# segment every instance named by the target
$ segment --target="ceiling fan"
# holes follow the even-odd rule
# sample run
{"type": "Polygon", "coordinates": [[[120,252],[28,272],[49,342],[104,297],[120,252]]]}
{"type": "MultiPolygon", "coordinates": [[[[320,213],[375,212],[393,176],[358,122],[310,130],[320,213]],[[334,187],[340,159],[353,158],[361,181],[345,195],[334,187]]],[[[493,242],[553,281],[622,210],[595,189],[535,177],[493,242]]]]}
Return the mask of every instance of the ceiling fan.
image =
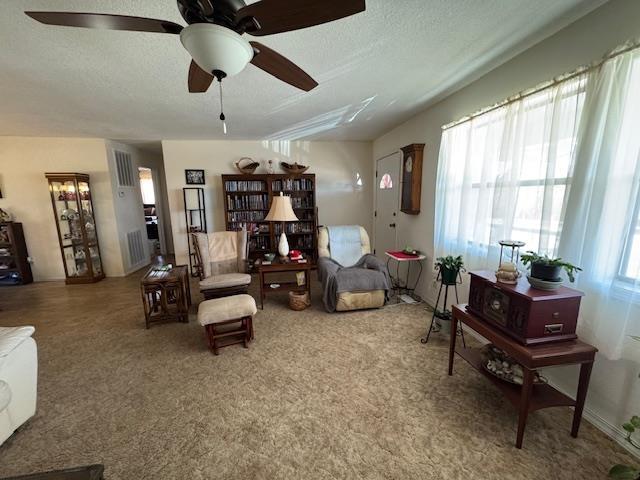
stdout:
{"type": "MultiPolygon", "coordinates": [[[[221,83],[223,78],[238,74],[250,63],[281,80],[304,91],[310,91],[318,85],[316,81],[293,62],[259,42],[246,40],[242,35],[262,36],[291,31],[326,23],[365,11],[365,0],[263,0],[247,5],[244,0],[177,0],[178,9],[188,25],[187,27],[169,21],[140,17],[104,14],[65,12],[48,12],[26,11],[26,15],[44,24],[102,29],[179,34],[182,44],[192,57],[188,78],[189,93],[206,93],[214,78],[221,83]]],[[[224,122],[224,113],[220,117],[224,122]]]]}

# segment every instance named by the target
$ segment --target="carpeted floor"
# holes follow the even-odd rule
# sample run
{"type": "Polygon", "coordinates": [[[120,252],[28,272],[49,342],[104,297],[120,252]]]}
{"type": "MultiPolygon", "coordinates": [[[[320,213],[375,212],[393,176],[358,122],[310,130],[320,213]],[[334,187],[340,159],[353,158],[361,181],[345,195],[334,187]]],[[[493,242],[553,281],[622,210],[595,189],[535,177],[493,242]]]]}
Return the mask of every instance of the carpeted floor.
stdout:
{"type": "Polygon", "coordinates": [[[285,296],[270,296],[255,320],[256,339],[248,350],[235,346],[223,349],[217,358],[206,349],[203,332],[192,317],[190,324],[165,324],[145,331],[138,287],[138,274],[125,279],[107,279],[95,285],[66,287],[61,282],[0,289],[0,325],[35,324],[39,353],[39,401],[37,415],[0,447],[0,476],[103,462],[107,479],[446,479],[604,479],[611,463],[632,462],[625,451],[585,421],[578,439],[569,437],[572,410],[565,408],[547,410],[530,415],[523,451],[515,449],[516,412],[487,381],[458,358],[454,377],[446,376],[447,340],[437,333],[427,347],[419,342],[428,317],[422,306],[395,306],[373,311],[328,315],[321,310],[317,287],[313,307],[301,313],[288,310],[285,296]]]}

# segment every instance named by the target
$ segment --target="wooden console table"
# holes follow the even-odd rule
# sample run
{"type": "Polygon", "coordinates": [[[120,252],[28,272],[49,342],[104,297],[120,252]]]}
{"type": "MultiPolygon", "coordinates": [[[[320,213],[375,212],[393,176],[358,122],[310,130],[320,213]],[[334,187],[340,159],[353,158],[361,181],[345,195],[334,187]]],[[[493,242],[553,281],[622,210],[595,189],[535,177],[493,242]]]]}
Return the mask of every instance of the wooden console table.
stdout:
{"type": "Polygon", "coordinates": [[[454,357],[456,353],[460,356],[498,387],[519,412],[516,447],[521,449],[528,413],[545,408],[560,406],[575,406],[571,431],[572,437],[577,437],[588,387],[591,372],[597,348],[578,340],[574,340],[527,346],[522,345],[474,315],[466,311],[466,304],[453,306],[451,331],[456,333],[459,321],[465,324],[512,357],[523,366],[523,386],[509,383],[492,375],[483,368],[481,356],[478,348],[456,348],[456,335],[450,335],[450,341],[448,374],[452,376],[454,357]],[[548,384],[533,384],[534,373],[538,368],[581,363],[577,392],[575,400],[561,393],[548,384]]]}

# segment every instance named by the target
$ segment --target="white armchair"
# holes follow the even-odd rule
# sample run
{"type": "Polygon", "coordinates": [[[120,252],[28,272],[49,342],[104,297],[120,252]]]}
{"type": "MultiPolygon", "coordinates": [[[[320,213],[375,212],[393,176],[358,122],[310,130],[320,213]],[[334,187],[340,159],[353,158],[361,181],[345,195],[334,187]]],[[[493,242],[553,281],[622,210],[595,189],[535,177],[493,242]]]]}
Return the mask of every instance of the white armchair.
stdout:
{"type": "Polygon", "coordinates": [[[36,343],[31,336],[34,331],[34,327],[0,327],[0,445],[12,435],[15,430],[35,414],[37,393],[37,348],[36,343]]]}
{"type": "Polygon", "coordinates": [[[371,248],[368,234],[362,226],[347,227],[355,231],[354,238],[349,239],[349,249],[355,256],[344,265],[339,262],[336,253],[332,248],[331,241],[330,229],[335,227],[324,227],[319,227],[318,236],[318,276],[323,288],[323,303],[327,312],[346,311],[374,308],[379,308],[385,305],[390,287],[390,280],[386,265],[371,254],[371,248]]]}

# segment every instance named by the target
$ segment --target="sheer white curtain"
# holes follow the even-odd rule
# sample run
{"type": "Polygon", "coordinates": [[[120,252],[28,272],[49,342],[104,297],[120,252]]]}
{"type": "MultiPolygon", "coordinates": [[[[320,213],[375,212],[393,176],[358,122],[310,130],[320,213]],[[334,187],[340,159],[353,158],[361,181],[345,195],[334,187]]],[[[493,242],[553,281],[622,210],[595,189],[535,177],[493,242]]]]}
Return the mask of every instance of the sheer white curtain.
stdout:
{"type": "Polygon", "coordinates": [[[573,182],[568,202],[565,222],[558,254],[583,267],[583,272],[578,276],[577,288],[587,293],[582,303],[579,336],[595,345],[609,358],[631,357],[637,354],[638,344],[632,341],[630,335],[640,335],[640,231],[638,223],[638,190],[640,174],[640,51],[636,49],[605,62],[590,83],[580,131],[573,182]]]}
{"type": "Polygon", "coordinates": [[[441,145],[437,176],[435,245],[436,255],[463,254],[468,269],[497,268],[499,251],[498,241],[505,239],[525,240],[527,249],[553,254],[557,251],[567,194],[572,177],[574,152],[588,78],[586,74],[509,104],[444,131],[441,145]]]}
{"type": "Polygon", "coordinates": [[[561,257],[584,268],[574,286],[587,294],[582,303],[579,331],[580,337],[594,344],[609,358],[629,357],[640,350],[630,335],[640,335],[640,115],[640,50],[636,49],[613,57],[598,68],[444,131],[440,151],[436,197],[435,255],[462,254],[469,269],[494,268],[498,265],[498,240],[513,239],[526,241],[524,249],[561,257]]]}

